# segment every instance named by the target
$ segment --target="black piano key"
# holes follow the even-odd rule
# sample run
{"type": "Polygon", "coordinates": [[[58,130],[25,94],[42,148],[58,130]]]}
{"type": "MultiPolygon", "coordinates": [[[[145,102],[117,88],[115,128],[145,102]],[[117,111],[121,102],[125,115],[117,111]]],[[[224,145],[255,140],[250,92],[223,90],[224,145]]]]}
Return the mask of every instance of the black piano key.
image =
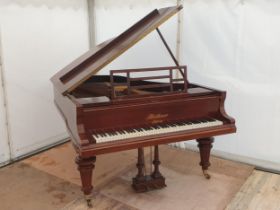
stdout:
{"type": "Polygon", "coordinates": [[[196,120],[192,121],[193,124],[200,124],[200,121],[196,120]]]}
{"type": "Polygon", "coordinates": [[[98,133],[93,134],[98,138],[100,137],[100,134],[98,133]]]}
{"type": "Polygon", "coordinates": [[[111,131],[111,135],[114,136],[116,135],[116,131],[111,131]]]}

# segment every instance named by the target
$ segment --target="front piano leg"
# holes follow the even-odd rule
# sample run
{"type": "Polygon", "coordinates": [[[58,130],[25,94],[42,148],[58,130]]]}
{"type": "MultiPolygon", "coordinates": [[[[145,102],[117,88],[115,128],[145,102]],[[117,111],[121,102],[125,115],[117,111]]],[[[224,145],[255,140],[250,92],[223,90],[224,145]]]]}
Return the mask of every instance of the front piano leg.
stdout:
{"type": "Polygon", "coordinates": [[[76,159],[76,164],[78,165],[78,169],[80,172],[81,179],[82,183],[82,188],[81,188],[84,193],[87,203],[88,207],[92,208],[91,198],[92,200],[92,188],[93,190],[92,181],[92,173],[95,166],[96,157],[86,158],[86,159],[79,156],[76,159]]]}
{"type": "Polygon", "coordinates": [[[200,156],[201,160],[200,164],[202,168],[203,172],[204,175],[206,179],[210,179],[211,177],[208,173],[208,168],[210,165],[209,159],[210,157],[210,153],[214,139],[213,137],[207,137],[209,138],[205,138],[197,139],[198,145],[200,152],[200,156]]]}

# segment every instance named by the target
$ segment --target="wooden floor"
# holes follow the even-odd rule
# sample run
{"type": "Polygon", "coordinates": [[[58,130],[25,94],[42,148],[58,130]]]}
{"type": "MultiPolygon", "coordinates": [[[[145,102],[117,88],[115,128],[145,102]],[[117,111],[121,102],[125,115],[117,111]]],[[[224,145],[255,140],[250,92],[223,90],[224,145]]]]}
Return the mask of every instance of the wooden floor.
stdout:
{"type": "Polygon", "coordinates": [[[280,175],[255,170],[242,187],[231,202],[227,207],[226,210],[280,210],[280,175]]]}
{"type": "MultiPolygon", "coordinates": [[[[172,209],[181,210],[195,209],[200,210],[204,209],[211,210],[223,210],[227,206],[243,184],[253,171],[253,167],[242,164],[213,157],[211,157],[211,180],[207,180],[203,177],[201,169],[199,165],[199,153],[177,149],[167,146],[160,146],[161,172],[166,178],[167,187],[163,189],[142,194],[134,193],[131,187],[131,179],[136,175],[136,151],[128,151],[98,156],[93,178],[95,188],[94,205],[94,209],[111,209],[168,210],[172,209]]],[[[53,149],[24,161],[28,165],[45,172],[78,185],[80,184],[80,179],[74,161],[75,154],[70,143],[53,149]]],[[[86,209],[85,202],[80,196],[64,208],[68,210],[86,209]]],[[[148,173],[150,169],[148,162],[150,162],[149,150],[145,150],[147,165],[146,172],[148,173]]]]}
{"type": "MultiPolygon", "coordinates": [[[[205,180],[198,165],[199,155],[195,152],[179,150],[163,145],[160,150],[162,164],[160,169],[166,178],[167,188],[142,194],[133,193],[130,186],[131,179],[136,173],[135,165],[136,157],[136,151],[128,151],[98,157],[94,178],[94,210],[193,210],[274,210],[280,210],[280,175],[253,170],[253,167],[238,163],[217,158],[211,157],[211,168],[212,180],[205,180]]],[[[70,144],[64,144],[28,159],[0,169],[0,209],[15,210],[21,209],[25,210],[59,210],[83,210],[88,209],[79,190],[80,181],[74,161],[75,154],[70,144]]],[[[146,150],[146,161],[150,162],[149,150],[146,150]]],[[[146,171],[151,170],[147,166],[146,171]]]]}

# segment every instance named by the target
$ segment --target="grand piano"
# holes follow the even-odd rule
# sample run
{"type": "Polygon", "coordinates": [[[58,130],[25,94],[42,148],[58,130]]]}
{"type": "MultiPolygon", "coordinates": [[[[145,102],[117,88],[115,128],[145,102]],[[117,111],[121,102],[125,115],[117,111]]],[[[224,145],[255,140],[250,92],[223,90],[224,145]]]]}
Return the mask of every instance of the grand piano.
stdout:
{"type": "Polygon", "coordinates": [[[190,83],[187,78],[187,66],[180,66],[158,27],[181,10],[183,6],[176,6],[160,9],[156,9],[118,36],[102,43],[84,54],[56,74],[51,78],[54,88],[54,100],[57,108],[65,121],[66,126],[77,154],[76,161],[81,178],[82,188],[89,206],[93,187],[92,182],[92,174],[95,164],[97,155],[127,150],[137,149],[138,153],[137,167],[139,173],[132,179],[132,187],[138,192],[165,187],[165,179],[159,169],[160,162],[158,145],[197,139],[201,160],[200,164],[205,178],[211,178],[207,171],[210,165],[209,158],[214,136],[232,133],[236,132],[235,120],[226,114],[224,106],[226,92],[196,84],[190,83]],[[174,62],[174,66],[152,68],[111,70],[108,75],[98,74],[100,70],[153,31],[156,31],[174,62]],[[154,147],[154,168],[151,174],[144,174],[144,147],[154,147]]]}

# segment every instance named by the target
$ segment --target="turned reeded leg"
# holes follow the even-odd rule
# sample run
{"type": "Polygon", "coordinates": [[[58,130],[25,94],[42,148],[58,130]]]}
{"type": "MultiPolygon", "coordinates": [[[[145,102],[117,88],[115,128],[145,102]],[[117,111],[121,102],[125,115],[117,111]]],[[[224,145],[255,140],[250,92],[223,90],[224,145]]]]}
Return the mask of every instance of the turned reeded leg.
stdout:
{"type": "Polygon", "coordinates": [[[209,179],[211,178],[209,174],[208,173],[208,168],[210,165],[209,159],[210,157],[210,153],[214,139],[213,137],[207,137],[209,138],[205,138],[197,139],[199,149],[200,153],[200,157],[201,159],[200,164],[202,168],[205,178],[209,179]]]}
{"type": "Polygon", "coordinates": [[[144,159],[144,152],[143,148],[138,148],[138,157],[136,166],[138,170],[137,174],[132,180],[132,186],[136,192],[143,192],[147,191],[147,188],[145,184],[146,180],[146,177],[144,171],[145,162],[144,159]]]}
{"type": "Polygon", "coordinates": [[[78,166],[78,170],[80,171],[81,180],[82,184],[82,191],[84,192],[85,198],[89,207],[92,207],[91,201],[92,195],[92,188],[93,190],[92,181],[92,173],[95,166],[96,157],[95,156],[90,158],[81,158],[79,155],[76,159],[76,162],[78,166]]]}
{"type": "Polygon", "coordinates": [[[136,176],[136,179],[141,180],[141,179],[145,179],[144,170],[144,163],[145,165],[144,158],[144,152],[143,148],[138,148],[138,160],[136,165],[138,169],[138,172],[136,176]]]}
{"type": "Polygon", "coordinates": [[[144,152],[143,148],[139,148],[138,151],[138,160],[136,165],[138,169],[138,174],[133,178],[132,182],[132,186],[136,192],[146,192],[152,190],[159,189],[165,187],[165,179],[161,174],[159,171],[159,164],[160,166],[159,155],[158,146],[155,146],[155,154],[153,163],[154,165],[154,170],[152,174],[148,175],[144,173],[144,163],[145,165],[144,156],[144,152]]]}
{"type": "Polygon", "coordinates": [[[151,176],[154,178],[157,178],[162,177],[162,176],[159,170],[159,166],[161,162],[160,163],[159,156],[159,151],[158,146],[157,144],[154,148],[154,158],[153,162],[154,166],[154,171],[151,176]]]}

